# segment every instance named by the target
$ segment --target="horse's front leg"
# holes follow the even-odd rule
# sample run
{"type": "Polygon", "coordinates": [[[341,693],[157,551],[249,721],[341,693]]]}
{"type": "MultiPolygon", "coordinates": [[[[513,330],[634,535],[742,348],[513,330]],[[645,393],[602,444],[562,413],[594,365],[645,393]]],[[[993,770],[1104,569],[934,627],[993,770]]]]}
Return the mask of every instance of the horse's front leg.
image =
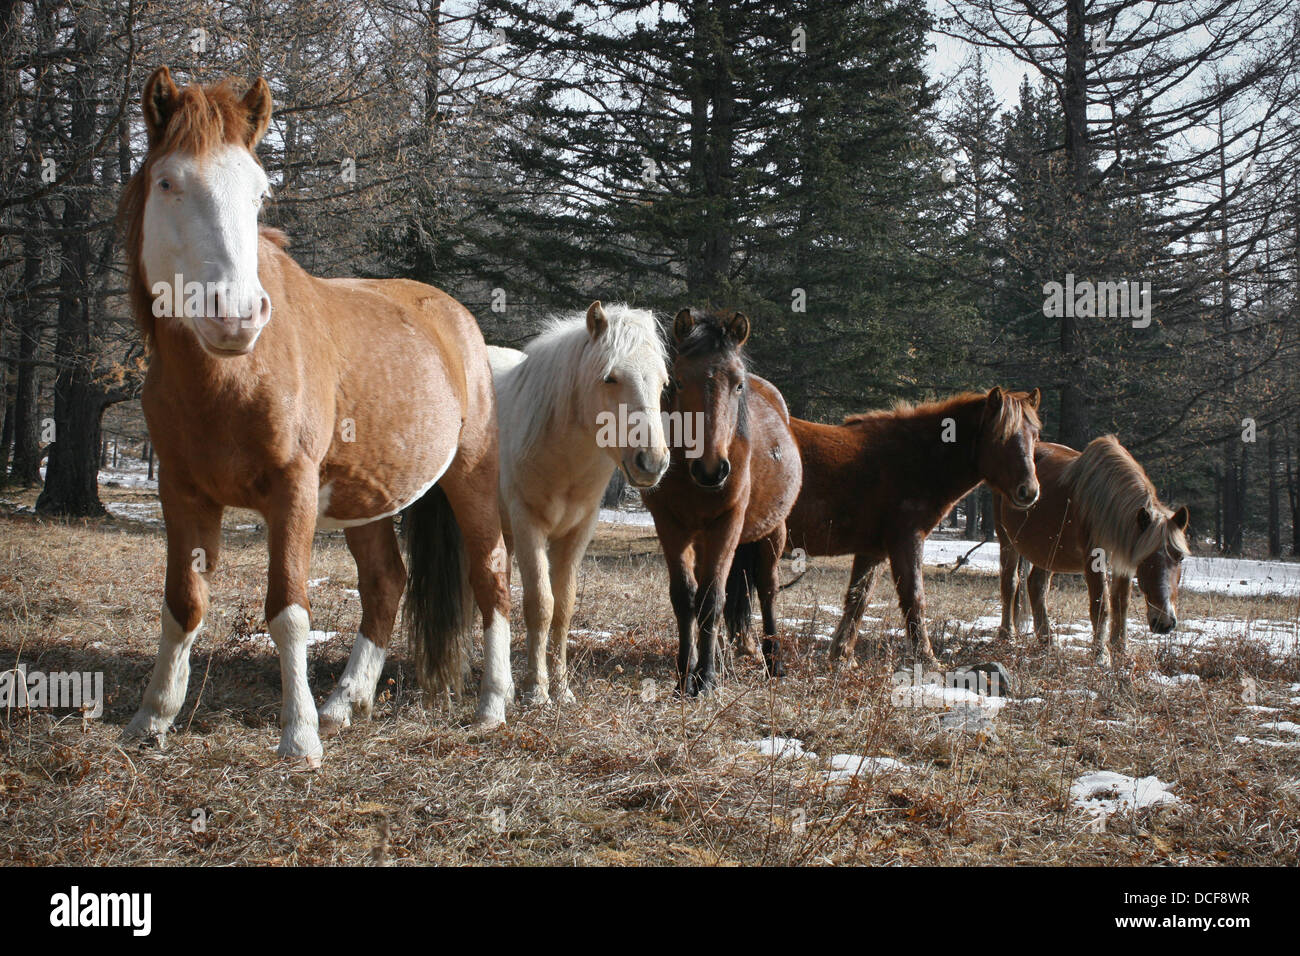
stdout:
{"type": "Polygon", "coordinates": [[[319,767],[323,751],[318,731],[319,723],[307,676],[307,647],[310,629],[310,605],[306,591],[317,512],[318,474],[314,464],[305,462],[280,479],[280,487],[274,491],[267,515],[270,558],[266,612],[271,637],[279,651],[282,683],[281,736],[277,754],[308,768],[319,767]]]}
{"type": "Polygon", "coordinates": [[[832,636],[829,654],[832,662],[846,657],[848,668],[857,668],[854,652],[858,637],[860,621],[868,605],[878,579],[880,567],[879,561],[864,554],[855,555],[841,618],[832,636]]]}
{"type": "Polygon", "coordinates": [[[593,511],[592,515],[578,527],[553,543],[550,556],[551,589],[554,601],[554,609],[551,622],[548,661],[552,698],[567,703],[575,701],[568,684],[567,641],[576,595],[577,570],[596,524],[599,511],[593,511]]]}
{"type": "Polygon", "coordinates": [[[527,667],[520,702],[530,705],[544,705],[550,701],[547,653],[547,640],[554,608],[546,535],[534,523],[531,515],[522,509],[512,510],[511,521],[516,557],[520,570],[527,637],[527,667]]]}
{"type": "Polygon", "coordinates": [[[1091,554],[1085,566],[1084,574],[1089,594],[1090,618],[1093,630],[1093,652],[1095,664],[1108,667],[1111,663],[1111,655],[1106,643],[1104,631],[1106,618],[1107,590],[1106,574],[1104,570],[1096,570],[1091,554]]]}
{"type": "Polygon", "coordinates": [[[176,487],[167,468],[161,473],[159,487],[167,534],[167,564],[158,656],[140,707],[123,732],[123,738],[157,742],[161,746],[185,699],[189,677],[189,656],[209,603],[208,578],[215,568],[220,548],[222,507],[216,503],[176,487]]]}
{"type": "Polygon", "coordinates": [[[1132,581],[1130,577],[1117,575],[1111,580],[1109,640],[1113,665],[1117,670],[1125,667],[1128,663],[1128,656],[1126,636],[1127,623],[1132,581]]]}
{"type": "Polygon", "coordinates": [[[1012,544],[998,525],[999,547],[1000,593],[1002,605],[1001,621],[997,634],[998,640],[1012,640],[1018,636],[1019,628],[1017,601],[1019,586],[1019,573],[1020,559],[1012,544]]]}
{"type": "Polygon", "coordinates": [[[685,691],[690,695],[709,694],[717,687],[716,658],[718,635],[722,625],[726,582],[743,526],[743,515],[738,507],[720,527],[715,527],[701,540],[697,564],[699,586],[695,596],[695,616],[698,628],[697,655],[685,691]]]}
{"type": "Polygon", "coordinates": [[[657,527],[669,577],[669,594],[679,635],[679,648],[677,659],[678,691],[683,694],[687,692],[695,640],[695,627],[694,604],[697,590],[690,536],[657,521],[657,527]]]}
{"type": "Polygon", "coordinates": [[[406,579],[406,571],[391,517],[345,530],[345,538],[356,562],[362,613],[360,627],[349,659],[336,687],[319,711],[320,732],[326,735],[334,734],[351,724],[353,717],[368,717],[372,711],[376,687],[382,670],[406,579]]]}
{"type": "Polygon", "coordinates": [[[939,663],[930,643],[925,623],[925,600],[922,562],[924,535],[913,533],[905,536],[895,543],[890,552],[890,563],[907,634],[918,661],[922,666],[937,669],[939,663]]]}

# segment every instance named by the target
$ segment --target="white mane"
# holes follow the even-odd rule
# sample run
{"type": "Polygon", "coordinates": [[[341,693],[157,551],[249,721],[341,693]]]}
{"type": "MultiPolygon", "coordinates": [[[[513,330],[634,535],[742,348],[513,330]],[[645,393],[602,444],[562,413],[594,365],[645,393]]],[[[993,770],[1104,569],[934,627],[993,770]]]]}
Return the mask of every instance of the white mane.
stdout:
{"type": "Polygon", "coordinates": [[[510,447],[502,450],[511,461],[520,461],[528,448],[543,437],[552,421],[562,419],[566,424],[577,420],[582,397],[600,384],[618,364],[666,363],[666,352],[653,312],[617,303],[604,306],[609,328],[593,343],[587,329],[584,309],[551,318],[542,332],[524,347],[525,360],[501,372],[496,379],[501,417],[509,416],[511,425],[501,430],[510,447]]]}

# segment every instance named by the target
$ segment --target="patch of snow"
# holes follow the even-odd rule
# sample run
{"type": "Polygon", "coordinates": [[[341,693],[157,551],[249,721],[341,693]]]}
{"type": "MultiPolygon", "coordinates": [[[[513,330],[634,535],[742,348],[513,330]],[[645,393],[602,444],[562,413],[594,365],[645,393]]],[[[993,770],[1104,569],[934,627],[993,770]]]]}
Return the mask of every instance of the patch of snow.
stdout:
{"type": "Polygon", "coordinates": [[[1234,742],[1240,744],[1252,744],[1277,748],[1283,748],[1287,749],[1300,748],[1300,741],[1290,741],[1274,740],[1263,738],[1254,738],[1243,735],[1234,736],[1234,742]]]}
{"type": "Polygon", "coordinates": [[[898,707],[918,707],[942,709],[963,705],[975,707],[988,714],[996,714],[1006,702],[1007,698],[982,695],[965,687],[943,686],[933,684],[899,685],[891,689],[891,701],[898,707]]]}
{"type": "Polygon", "coordinates": [[[648,511],[638,510],[625,511],[617,509],[601,508],[599,512],[599,521],[609,523],[639,527],[647,527],[654,528],[653,519],[648,511]]]}
{"type": "Polygon", "coordinates": [[[116,518],[150,524],[162,524],[160,506],[154,502],[110,502],[105,505],[106,510],[116,518]]]}
{"type": "Polygon", "coordinates": [[[1108,816],[1119,811],[1138,809],[1157,804],[1170,804],[1180,802],[1178,797],[1169,791],[1169,785],[1152,776],[1136,779],[1126,775],[1110,771],[1092,771],[1077,778],[1071,786],[1072,803],[1092,816],[1108,816]]]}
{"type": "Polygon", "coordinates": [[[914,768],[894,758],[875,756],[863,756],[851,754],[836,754],[829,759],[830,769],[825,772],[827,783],[847,783],[855,778],[870,777],[878,773],[911,772],[914,768]]]}
{"type": "Polygon", "coordinates": [[[1200,675],[1190,674],[1167,675],[1156,673],[1152,673],[1146,676],[1150,682],[1165,686],[1182,686],[1191,684],[1200,683],[1200,675]]]}
{"type": "Polygon", "coordinates": [[[773,736],[757,741],[743,742],[742,746],[747,749],[755,751],[763,756],[774,757],[778,759],[792,758],[803,759],[816,759],[816,754],[810,751],[805,750],[800,739],[773,736]]]}
{"type": "MultiPolygon", "coordinates": [[[[337,637],[339,632],[332,631],[310,630],[306,642],[308,646],[327,641],[337,637]]],[[[258,632],[250,635],[249,639],[253,642],[272,648],[276,647],[268,632],[258,632]]]]}

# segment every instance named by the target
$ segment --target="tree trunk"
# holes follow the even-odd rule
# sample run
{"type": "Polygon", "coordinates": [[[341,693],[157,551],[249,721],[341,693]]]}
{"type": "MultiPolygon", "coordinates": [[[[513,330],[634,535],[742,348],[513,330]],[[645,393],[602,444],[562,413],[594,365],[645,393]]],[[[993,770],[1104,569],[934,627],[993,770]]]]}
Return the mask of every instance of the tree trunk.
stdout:
{"type": "Polygon", "coordinates": [[[1268,555],[1271,559],[1280,557],[1282,552],[1281,537],[1281,517],[1280,496],[1281,492],[1279,447],[1276,424],[1269,424],[1267,428],[1267,482],[1268,504],[1268,555]]]}

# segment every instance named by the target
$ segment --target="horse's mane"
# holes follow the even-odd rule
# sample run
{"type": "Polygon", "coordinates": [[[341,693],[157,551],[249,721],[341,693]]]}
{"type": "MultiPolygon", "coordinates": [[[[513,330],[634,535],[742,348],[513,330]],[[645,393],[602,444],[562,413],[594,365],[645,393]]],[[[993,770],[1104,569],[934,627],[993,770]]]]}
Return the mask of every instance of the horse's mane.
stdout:
{"type": "MultiPolygon", "coordinates": [[[[178,151],[202,156],[227,143],[246,142],[253,131],[247,111],[241,107],[241,98],[232,79],[224,79],[217,83],[204,86],[190,85],[180,89],[165,129],[158,141],[151,143],[145,161],[126,184],[118,208],[118,221],[124,238],[128,292],[137,325],[148,346],[152,343],[154,332],[153,297],[139,272],[139,258],[143,237],[143,214],[151,169],[157,157],[178,151]]],[[[262,235],[282,249],[288,243],[282,232],[263,228],[262,235]]]]}
{"type": "MultiPolygon", "coordinates": [[[[844,425],[868,425],[935,417],[942,418],[987,399],[987,392],[964,392],[938,401],[916,404],[904,401],[895,402],[889,409],[876,410],[845,416],[844,425]]],[[[1035,428],[1042,428],[1037,412],[1028,402],[1029,392],[1004,391],[1002,409],[996,420],[989,425],[991,435],[1000,440],[1009,440],[1023,428],[1027,422],[1035,428]]]]}
{"type": "Polygon", "coordinates": [[[502,412],[517,416],[512,427],[503,431],[508,434],[514,458],[541,438],[552,420],[565,415],[576,421],[578,400],[607,376],[617,364],[647,349],[660,362],[665,362],[665,348],[653,312],[616,302],[603,307],[609,326],[596,342],[591,339],[586,324],[585,309],[552,317],[541,332],[524,347],[525,360],[503,374],[498,381],[498,391],[508,398],[509,409],[502,412]]]}
{"type": "Polygon", "coordinates": [[[1159,501],[1154,486],[1142,468],[1113,434],[1093,439],[1076,459],[1065,466],[1062,476],[1071,493],[1071,497],[1097,544],[1105,550],[1113,568],[1118,573],[1131,575],[1139,564],[1161,547],[1170,546],[1184,556],[1190,552],[1185,533],[1169,520],[1173,512],[1159,501]],[[1140,510],[1146,510],[1153,520],[1144,531],[1139,527],[1136,516],[1140,510]]]}

